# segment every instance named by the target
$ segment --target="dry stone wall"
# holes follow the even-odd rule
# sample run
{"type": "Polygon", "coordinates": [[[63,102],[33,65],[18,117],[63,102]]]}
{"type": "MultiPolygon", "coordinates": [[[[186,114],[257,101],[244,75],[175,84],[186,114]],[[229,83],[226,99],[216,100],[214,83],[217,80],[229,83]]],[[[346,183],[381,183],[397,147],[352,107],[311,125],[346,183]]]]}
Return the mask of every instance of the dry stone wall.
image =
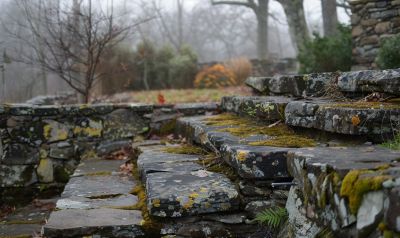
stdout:
{"type": "Polygon", "coordinates": [[[130,104],[67,105],[63,106],[52,105],[48,106],[34,106],[30,104],[14,104],[10,105],[0,105],[0,203],[12,199],[17,191],[34,194],[47,189],[62,188],[68,180],[81,159],[91,159],[101,157],[111,152],[130,145],[137,136],[163,130],[168,134],[169,127],[173,127],[175,119],[182,115],[204,114],[218,109],[216,104],[192,104],[161,106],[130,104]]]}
{"type": "Polygon", "coordinates": [[[382,1],[368,0],[352,0],[350,3],[352,14],[351,19],[353,43],[353,59],[355,64],[354,69],[369,69],[377,67],[375,61],[378,52],[379,46],[385,38],[393,36],[400,33],[400,0],[386,0],[382,1]]]}

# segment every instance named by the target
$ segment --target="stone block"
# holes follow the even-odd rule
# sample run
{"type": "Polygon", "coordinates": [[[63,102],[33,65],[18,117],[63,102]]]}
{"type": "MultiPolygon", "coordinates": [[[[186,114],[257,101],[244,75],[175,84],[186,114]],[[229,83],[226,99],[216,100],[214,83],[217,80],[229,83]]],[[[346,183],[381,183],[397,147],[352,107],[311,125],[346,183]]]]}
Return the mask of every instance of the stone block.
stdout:
{"type": "MultiPolygon", "coordinates": [[[[5,146],[4,150],[4,154],[1,158],[1,164],[12,165],[30,165],[37,164],[39,161],[39,151],[37,148],[31,147],[27,145],[21,144],[9,144],[5,146]]],[[[0,148],[1,150],[1,145],[0,148]]]]}
{"type": "Polygon", "coordinates": [[[60,143],[52,144],[50,146],[49,157],[56,159],[61,159],[66,160],[76,158],[77,156],[76,150],[74,145],[69,142],[58,142],[60,143]]]}
{"type": "Polygon", "coordinates": [[[141,115],[136,112],[126,109],[117,109],[111,113],[104,116],[103,118],[104,124],[104,128],[103,135],[105,139],[110,139],[114,140],[126,138],[131,138],[139,134],[149,131],[149,122],[142,117],[141,115]]]}
{"type": "Polygon", "coordinates": [[[73,128],[73,132],[74,136],[79,138],[80,139],[97,138],[102,137],[103,129],[103,123],[101,120],[97,119],[84,118],[80,118],[75,121],[76,126],[73,128]]]}
{"type": "Polygon", "coordinates": [[[44,137],[49,143],[59,141],[67,140],[72,134],[70,127],[66,122],[62,123],[54,120],[44,120],[45,125],[44,126],[43,131],[44,133],[44,137]]]}
{"type": "Polygon", "coordinates": [[[302,96],[304,91],[306,90],[306,83],[305,79],[303,75],[276,75],[270,79],[268,83],[268,87],[271,95],[285,95],[298,96],[302,96]]]}
{"type": "Polygon", "coordinates": [[[35,171],[33,166],[29,165],[0,165],[0,186],[1,188],[8,187],[22,187],[31,185],[37,182],[37,179],[35,171]]]}
{"type": "Polygon", "coordinates": [[[390,69],[388,70],[369,70],[350,72],[342,73],[339,77],[338,82],[338,86],[341,91],[350,93],[355,92],[361,93],[380,92],[397,95],[400,95],[400,69],[390,69]]]}
{"type": "Polygon", "coordinates": [[[245,84],[253,89],[257,92],[262,95],[268,95],[269,92],[268,83],[271,79],[270,77],[250,77],[246,79],[245,84]]]}
{"type": "Polygon", "coordinates": [[[54,181],[54,177],[53,172],[54,174],[53,167],[53,163],[51,159],[41,159],[39,164],[36,170],[37,172],[38,178],[40,182],[46,183],[50,183],[54,181]]]}

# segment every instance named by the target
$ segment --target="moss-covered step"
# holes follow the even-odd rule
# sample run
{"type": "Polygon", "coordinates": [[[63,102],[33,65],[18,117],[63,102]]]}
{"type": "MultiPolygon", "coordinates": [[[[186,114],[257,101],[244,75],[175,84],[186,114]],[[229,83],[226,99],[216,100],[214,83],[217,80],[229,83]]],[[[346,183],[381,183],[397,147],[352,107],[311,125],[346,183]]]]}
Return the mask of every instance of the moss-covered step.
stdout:
{"type": "Polygon", "coordinates": [[[295,101],[291,102],[286,106],[285,113],[285,121],[287,125],[299,127],[313,128],[328,132],[352,135],[363,135],[384,136],[393,133],[394,128],[400,123],[400,104],[395,102],[364,102],[360,101],[354,102],[334,102],[314,100],[312,101],[295,101]]]}
{"type": "Polygon", "coordinates": [[[178,119],[177,124],[177,132],[186,137],[189,142],[195,143],[206,147],[221,155],[228,164],[235,169],[236,173],[245,179],[268,180],[272,180],[290,177],[287,170],[286,163],[286,153],[296,147],[312,147],[318,145],[313,139],[295,134],[290,128],[283,124],[278,124],[271,126],[259,123],[251,119],[236,116],[232,114],[220,114],[222,115],[199,117],[187,117],[178,119]]]}
{"type": "Polygon", "coordinates": [[[231,112],[236,113],[242,116],[248,116],[265,120],[269,121],[284,120],[284,111],[286,106],[292,99],[286,97],[272,96],[227,96],[222,98],[221,103],[221,109],[227,112],[231,112]]]}
{"type": "MultiPolygon", "coordinates": [[[[290,173],[295,179],[297,185],[295,189],[299,190],[300,194],[296,200],[300,208],[306,210],[308,218],[323,227],[325,227],[339,237],[368,237],[372,234],[382,234],[386,232],[400,232],[399,228],[394,221],[400,218],[400,213],[396,212],[400,210],[398,189],[400,185],[400,168],[398,164],[400,157],[400,152],[387,149],[376,146],[359,146],[357,147],[317,148],[299,149],[288,153],[288,165],[290,173]]],[[[293,208],[287,209],[294,212],[293,208]]]]}
{"type": "Polygon", "coordinates": [[[327,85],[331,82],[335,82],[338,75],[337,73],[312,73],[314,74],[300,75],[276,75],[272,77],[251,77],[246,80],[246,85],[252,88],[257,92],[262,95],[280,95],[293,96],[297,97],[306,95],[309,96],[321,96],[325,93],[327,85]]]}
{"type": "Polygon", "coordinates": [[[239,194],[234,185],[225,175],[207,171],[199,163],[199,155],[193,153],[199,152],[189,148],[185,153],[181,147],[161,146],[151,146],[149,147],[139,147],[138,150],[142,152],[138,157],[137,161],[138,169],[142,179],[145,183],[147,199],[147,205],[150,215],[158,217],[170,217],[174,218],[219,212],[230,212],[238,210],[239,206],[239,194]]]}

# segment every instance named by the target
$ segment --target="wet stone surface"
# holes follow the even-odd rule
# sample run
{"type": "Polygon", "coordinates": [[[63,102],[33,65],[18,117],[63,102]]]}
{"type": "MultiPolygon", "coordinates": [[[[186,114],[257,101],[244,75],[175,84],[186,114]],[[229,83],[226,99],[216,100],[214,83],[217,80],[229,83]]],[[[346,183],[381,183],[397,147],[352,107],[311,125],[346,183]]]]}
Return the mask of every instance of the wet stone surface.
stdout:
{"type": "Polygon", "coordinates": [[[72,177],[66,186],[61,196],[56,205],[57,210],[51,213],[49,221],[44,227],[44,236],[49,237],[80,237],[90,235],[101,237],[135,237],[142,236],[143,232],[140,224],[142,220],[141,212],[136,210],[125,210],[134,206],[138,202],[138,198],[130,193],[136,183],[131,175],[120,172],[120,166],[126,163],[126,160],[105,160],[96,159],[92,160],[82,160],[72,177]]]}

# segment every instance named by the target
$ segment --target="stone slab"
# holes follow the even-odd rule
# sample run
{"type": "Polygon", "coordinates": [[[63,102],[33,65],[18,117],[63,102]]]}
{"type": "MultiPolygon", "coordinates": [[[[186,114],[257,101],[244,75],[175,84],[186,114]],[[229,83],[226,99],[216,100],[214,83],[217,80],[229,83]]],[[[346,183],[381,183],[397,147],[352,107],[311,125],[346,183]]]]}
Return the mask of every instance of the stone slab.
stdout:
{"type": "Polygon", "coordinates": [[[107,198],[89,199],[91,198],[81,197],[75,196],[66,198],[62,198],[57,201],[56,208],[61,210],[68,209],[90,209],[107,208],[111,208],[130,207],[134,205],[138,202],[138,198],[131,194],[124,194],[115,197],[113,196],[107,198]]]}
{"type": "Polygon", "coordinates": [[[398,108],[394,104],[383,103],[378,107],[370,107],[372,108],[358,106],[353,102],[346,103],[313,100],[315,101],[297,101],[291,102],[286,106],[285,113],[285,121],[287,125],[301,127],[312,128],[334,133],[353,135],[384,135],[392,133],[394,126],[400,124],[400,107],[398,108]]]}
{"type": "Polygon", "coordinates": [[[102,197],[106,197],[125,194],[128,194],[136,184],[131,176],[113,175],[100,175],[98,176],[95,175],[91,176],[86,176],[74,177],[70,179],[63,192],[61,196],[62,198],[79,197],[93,198],[102,197]]]}
{"type": "Polygon", "coordinates": [[[147,201],[148,208],[151,215],[159,217],[178,217],[201,214],[219,212],[225,212],[234,211],[239,208],[239,195],[233,183],[223,175],[202,170],[187,172],[163,173],[149,173],[146,181],[147,201]]]}
{"type": "Polygon", "coordinates": [[[72,177],[74,177],[86,175],[92,175],[100,172],[113,174],[117,174],[119,173],[119,169],[121,165],[125,164],[126,160],[114,160],[94,159],[85,159],[87,160],[82,160],[80,164],[77,167],[72,177]]]}
{"type": "Polygon", "coordinates": [[[253,89],[260,94],[264,95],[268,95],[269,90],[268,86],[268,82],[272,79],[269,77],[250,77],[246,79],[245,84],[253,89]]]}
{"type": "Polygon", "coordinates": [[[351,93],[366,93],[379,92],[391,94],[396,95],[400,95],[400,69],[390,69],[386,70],[367,70],[351,72],[342,73],[338,79],[338,86],[341,91],[351,93]]]}
{"type": "Polygon", "coordinates": [[[222,98],[221,103],[221,107],[224,111],[237,113],[242,116],[249,116],[257,118],[262,120],[275,121],[284,119],[284,110],[286,106],[292,99],[286,97],[272,96],[228,96],[222,98]]]}
{"type": "Polygon", "coordinates": [[[112,209],[103,208],[101,209],[89,209],[91,210],[73,209],[55,211],[51,214],[47,224],[43,228],[43,234],[47,237],[80,237],[90,235],[97,235],[103,237],[136,237],[143,236],[144,234],[140,227],[140,223],[142,220],[141,211],[112,209]]]}

